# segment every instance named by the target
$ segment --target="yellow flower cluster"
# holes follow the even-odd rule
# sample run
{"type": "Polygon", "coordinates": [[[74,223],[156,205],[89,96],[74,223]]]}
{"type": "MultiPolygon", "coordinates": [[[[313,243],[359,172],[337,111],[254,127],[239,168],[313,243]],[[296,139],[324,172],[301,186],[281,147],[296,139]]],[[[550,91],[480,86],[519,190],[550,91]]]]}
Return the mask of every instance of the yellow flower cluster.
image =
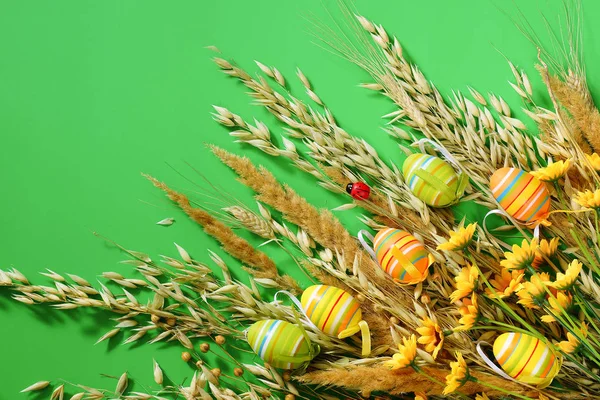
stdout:
{"type": "Polygon", "coordinates": [[[573,260],[568,266],[565,273],[558,272],[556,276],[556,280],[550,285],[553,287],[560,290],[565,290],[569,288],[573,285],[579,274],[582,268],[582,263],[577,260],[573,260]]]}
{"type": "Polygon", "coordinates": [[[563,352],[569,354],[576,352],[579,348],[581,344],[579,339],[583,339],[587,338],[588,334],[588,328],[586,323],[583,321],[581,326],[580,331],[581,336],[576,336],[567,331],[567,341],[562,341],[558,343],[558,348],[563,352]]]}
{"type": "Polygon", "coordinates": [[[544,168],[539,169],[535,171],[530,172],[533,176],[542,181],[551,182],[556,182],[565,175],[569,168],[571,160],[568,159],[565,161],[552,162],[544,168]]]}
{"type": "Polygon", "coordinates": [[[444,335],[442,330],[438,324],[434,321],[427,317],[425,317],[422,321],[421,319],[422,326],[416,329],[419,334],[421,335],[418,339],[418,343],[425,345],[425,350],[432,354],[433,359],[436,359],[439,352],[442,348],[444,343],[444,335]]]}
{"type": "Polygon", "coordinates": [[[486,294],[491,298],[504,298],[509,296],[520,289],[520,285],[523,279],[524,275],[521,270],[514,270],[510,271],[504,267],[500,274],[495,274],[495,277],[488,282],[493,286],[494,292],[490,288],[486,288],[486,294]]]}
{"type": "Polygon", "coordinates": [[[586,157],[589,162],[596,171],[600,171],[600,156],[596,153],[594,153],[590,155],[586,153],[586,157]]]}
{"type": "Polygon", "coordinates": [[[391,360],[385,362],[386,366],[393,370],[404,368],[408,366],[413,362],[416,357],[417,349],[417,341],[416,337],[413,333],[409,338],[404,337],[402,340],[404,344],[398,344],[399,352],[394,354],[391,360]]]}
{"type": "Polygon", "coordinates": [[[477,278],[478,278],[478,271],[477,267],[472,265],[462,268],[459,274],[455,278],[456,286],[456,290],[450,295],[450,299],[453,303],[467,296],[474,290],[477,278]]]}
{"type": "Polygon", "coordinates": [[[558,247],[559,242],[559,238],[557,237],[550,240],[544,239],[541,240],[537,249],[535,257],[532,266],[535,268],[539,268],[543,264],[544,264],[546,259],[550,259],[556,254],[558,247]]]}
{"type": "Polygon", "coordinates": [[[550,285],[550,276],[546,273],[541,273],[532,276],[528,282],[524,282],[517,294],[519,298],[518,303],[523,305],[524,307],[532,309],[540,309],[539,304],[543,303],[546,295],[546,287],[550,285]]]}
{"type": "Polygon", "coordinates": [[[446,376],[446,387],[444,388],[443,395],[447,395],[454,392],[468,380],[468,369],[465,361],[461,353],[457,351],[455,354],[456,355],[457,361],[450,363],[451,370],[450,374],[446,376]]]}
{"type": "Polygon", "coordinates": [[[438,250],[457,251],[467,248],[472,241],[474,233],[477,227],[477,223],[473,223],[464,227],[460,227],[458,231],[454,231],[450,232],[450,237],[446,243],[439,244],[437,248],[438,250]]]}
{"type": "Polygon", "coordinates": [[[600,209],[600,189],[594,191],[586,190],[584,192],[580,192],[575,195],[574,200],[577,203],[581,206],[585,208],[596,209],[600,209]]]}
{"type": "Polygon", "coordinates": [[[470,299],[463,299],[463,306],[458,309],[462,317],[459,320],[459,326],[455,328],[455,331],[465,331],[471,329],[474,325],[477,320],[478,312],[477,296],[474,292],[470,299]]]}
{"type": "Polygon", "coordinates": [[[556,320],[555,315],[559,315],[567,311],[570,307],[572,303],[572,296],[568,293],[560,291],[553,297],[549,297],[548,301],[551,314],[545,315],[541,317],[541,321],[548,323],[555,322],[556,320]]]}
{"type": "Polygon", "coordinates": [[[529,242],[524,238],[520,246],[516,244],[512,246],[512,252],[504,252],[505,260],[501,260],[501,266],[509,270],[522,270],[533,264],[539,245],[538,244],[538,239],[533,239],[529,242]]]}

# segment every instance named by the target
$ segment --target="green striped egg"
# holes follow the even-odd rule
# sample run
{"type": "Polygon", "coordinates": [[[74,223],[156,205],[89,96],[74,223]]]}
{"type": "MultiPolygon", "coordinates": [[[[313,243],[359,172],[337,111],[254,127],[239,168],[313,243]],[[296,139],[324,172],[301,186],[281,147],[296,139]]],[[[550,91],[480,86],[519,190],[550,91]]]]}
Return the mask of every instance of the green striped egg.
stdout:
{"type": "Polygon", "coordinates": [[[347,292],[337,287],[325,285],[314,285],[307,288],[303,293],[301,299],[301,305],[306,315],[320,330],[329,335],[336,336],[341,334],[359,331],[359,323],[362,319],[362,314],[359,303],[347,292]]]}
{"type": "Polygon", "coordinates": [[[266,362],[277,368],[288,369],[294,369],[302,367],[311,360],[319,351],[318,346],[313,344],[305,337],[301,328],[285,321],[271,319],[259,321],[250,326],[246,332],[246,338],[253,351],[258,355],[266,362]]]}
{"type": "Polygon", "coordinates": [[[541,386],[547,386],[558,373],[561,367],[561,361],[550,347],[537,338],[528,334],[518,333],[504,333],[495,340],[493,347],[493,352],[497,362],[508,375],[514,379],[521,382],[541,386]]]}
{"type": "Polygon", "coordinates": [[[461,193],[457,193],[459,190],[459,177],[455,170],[446,162],[439,158],[426,154],[417,153],[410,156],[403,163],[402,171],[405,181],[415,196],[430,206],[435,207],[445,207],[457,201],[461,193]]]}

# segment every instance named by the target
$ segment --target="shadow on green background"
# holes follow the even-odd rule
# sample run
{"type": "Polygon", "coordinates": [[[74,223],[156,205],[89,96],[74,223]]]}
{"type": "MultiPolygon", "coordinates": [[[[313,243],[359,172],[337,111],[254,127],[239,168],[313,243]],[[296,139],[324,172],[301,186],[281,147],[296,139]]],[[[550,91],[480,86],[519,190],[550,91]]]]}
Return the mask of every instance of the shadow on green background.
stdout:
{"type": "MultiPolygon", "coordinates": [[[[243,86],[221,74],[209,59],[214,55],[203,47],[214,44],[245,67],[255,72],[254,59],[277,67],[291,81],[299,65],[345,130],[368,140],[386,159],[398,161],[402,158],[394,141],[383,133],[381,117],[394,107],[376,94],[356,87],[369,78],[355,66],[312,44],[308,13],[324,16],[323,2],[336,12],[335,1],[308,0],[301,3],[270,0],[214,2],[202,1],[64,1],[55,2],[27,1],[4,2],[0,16],[0,93],[0,172],[2,192],[0,199],[0,268],[16,267],[37,283],[48,281],[35,273],[48,267],[60,273],[75,273],[93,282],[103,270],[133,275],[126,265],[116,264],[125,256],[92,235],[94,230],[130,249],[144,251],[156,258],[160,254],[176,256],[173,241],[185,247],[196,259],[210,262],[206,249],[218,250],[218,246],[139,175],[144,171],[181,189],[194,188],[174,170],[193,175],[184,162],[190,163],[251,206],[251,192],[234,180],[234,175],[211,156],[204,143],[215,143],[264,165],[319,207],[335,208],[347,200],[317,188],[313,178],[248,146],[236,145],[224,129],[210,119],[211,105],[224,106],[248,119],[255,117],[269,124],[275,138],[283,131],[266,111],[251,105],[243,86]],[[173,216],[177,223],[167,228],[155,225],[158,220],[173,216]]],[[[506,82],[513,75],[495,46],[530,75],[540,94],[543,89],[533,67],[537,52],[491,1],[358,1],[357,5],[364,15],[383,25],[400,39],[408,55],[443,92],[470,87],[503,96],[516,112],[520,99],[506,82]]],[[[126,371],[142,384],[151,384],[153,357],[176,383],[193,374],[176,349],[165,345],[123,346],[116,341],[92,345],[111,325],[108,313],[60,312],[43,307],[33,308],[14,303],[5,289],[0,296],[1,340],[0,399],[27,398],[17,392],[35,381],[63,379],[96,387],[113,387],[115,382],[102,378],[99,373],[117,376],[126,371]]],[[[586,63],[592,73],[600,57],[597,50],[598,33],[592,32],[592,16],[600,13],[600,3],[584,0],[586,63]]],[[[560,1],[516,1],[541,30],[537,9],[553,17],[560,1]]],[[[294,267],[285,253],[266,248],[287,274],[294,267]]],[[[352,212],[338,214],[353,233],[361,227],[352,212]]],[[[590,73],[590,84],[594,93],[599,79],[590,73]]],[[[508,1],[502,8],[510,10],[513,6],[508,1]]],[[[231,265],[238,265],[230,258],[222,256],[231,265]]]]}

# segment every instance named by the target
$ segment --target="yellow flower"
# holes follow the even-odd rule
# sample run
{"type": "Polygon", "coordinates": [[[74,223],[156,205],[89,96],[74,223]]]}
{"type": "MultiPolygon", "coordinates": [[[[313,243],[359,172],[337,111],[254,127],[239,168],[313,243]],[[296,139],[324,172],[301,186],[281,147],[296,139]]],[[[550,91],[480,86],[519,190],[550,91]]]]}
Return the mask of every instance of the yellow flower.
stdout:
{"type": "Polygon", "coordinates": [[[539,304],[542,304],[545,299],[546,293],[545,287],[550,284],[550,279],[548,273],[540,273],[532,276],[528,282],[524,282],[517,293],[519,299],[518,303],[523,305],[524,307],[534,309],[539,309],[539,304]]]}
{"type": "Polygon", "coordinates": [[[600,208],[600,189],[593,192],[589,190],[582,192],[577,193],[574,198],[575,202],[585,208],[589,208],[596,209],[600,208]]]}
{"type": "Polygon", "coordinates": [[[563,352],[569,354],[576,352],[579,348],[581,343],[579,339],[583,339],[587,338],[588,334],[588,330],[586,322],[582,322],[581,328],[580,330],[581,336],[576,336],[567,331],[567,341],[562,341],[558,343],[559,349],[563,352]]]}
{"type": "Polygon", "coordinates": [[[572,298],[570,294],[559,291],[555,297],[549,297],[548,300],[551,313],[547,315],[542,316],[541,319],[544,322],[549,323],[556,322],[555,315],[559,315],[567,311],[571,305],[572,301],[572,298]]]}
{"type": "Polygon", "coordinates": [[[554,182],[558,180],[565,175],[570,166],[571,159],[568,159],[565,161],[552,162],[544,168],[539,169],[535,171],[530,172],[533,176],[542,181],[550,182],[554,182]]]}
{"type": "Polygon", "coordinates": [[[417,342],[416,337],[413,333],[410,338],[402,337],[403,344],[398,344],[399,352],[394,354],[392,360],[386,361],[385,364],[388,367],[393,370],[404,368],[409,365],[413,362],[416,356],[417,348],[417,342]]]}
{"type": "Polygon", "coordinates": [[[434,358],[435,360],[444,343],[444,335],[442,330],[438,324],[426,316],[422,321],[422,326],[416,329],[419,334],[421,335],[418,339],[418,343],[426,345],[425,348],[426,351],[432,353],[433,360],[434,358]]]}
{"type": "Polygon", "coordinates": [[[454,392],[468,380],[468,371],[466,363],[461,353],[457,351],[455,354],[457,359],[457,361],[450,363],[451,370],[450,374],[446,376],[446,386],[443,392],[443,395],[447,395],[454,392]]]}
{"type": "Polygon", "coordinates": [[[450,231],[450,237],[447,242],[442,244],[438,245],[437,249],[442,250],[457,251],[462,250],[469,246],[473,238],[474,233],[477,227],[477,223],[473,223],[464,227],[460,227],[458,231],[450,231]]]}
{"type": "Polygon", "coordinates": [[[521,246],[514,244],[512,247],[512,252],[505,252],[504,255],[506,259],[501,261],[500,265],[510,270],[522,270],[531,265],[535,257],[538,246],[538,240],[534,238],[528,243],[526,239],[523,240],[521,246]]]}
{"type": "Polygon", "coordinates": [[[517,270],[510,271],[504,267],[500,274],[496,274],[494,278],[488,282],[493,286],[495,293],[489,288],[486,288],[486,294],[491,298],[504,298],[509,296],[518,290],[524,275],[521,271],[517,270]]]}
{"type": "Polygon", "coordinates": [[[587,161],[588,160],[592,166],[596,171],[600,171],[600,156],[596,153],[590,154],[592,155],[586,154],[587,161]]]}
{"type": "Polygon", "coordinates": [[[478,275],[478,269],[474,266],[468,266],[461,269],[460,273],[455,277],[456,285],[456,290],[451,294],[450,298],[451,302],[455,302],[469,295],[473,291],[478,275]]]}
{"type": "Polygon", "coordinates": [[[454,329],[456,331],[464,331],[468,330],[472,328],[476,322],[478,317],[478,309],[477,296],[474,292],[470,299],[463,299],[463,306],[458,309],[462,317],[459,320],[459,326],[454,329]]]}
{"type": "Polygon", "coordinates": [[[428,400],[428,399],[427,395],[423,392],[415,392],[415,400],[428,400]]]}
{"type": "Polygon", "coordinates": [[[481,394],[477,394],[475,400],[490,400],[488,396],[483,392],[481,394]]]}
{"type": "Polygon", "coordinates": [[[544,263],[546,258],[549,259],[555,255],[558,248],[559,238],[557,237],[550,240],[542,239],[539,244],[534,260],[532,264],[534,268],[538,268],[540,266],[544,263]]]}
{"type": "Polygon", "coordinates": [[[559,272],[557,273],[555,282],[551,283],[551,286],[557,289],[562,290],[569,289],[567,288],[571,287],[577,278],[582,268],[582,263],[577,260],[573,260],[568,266],[564,274],[559,272]]]}

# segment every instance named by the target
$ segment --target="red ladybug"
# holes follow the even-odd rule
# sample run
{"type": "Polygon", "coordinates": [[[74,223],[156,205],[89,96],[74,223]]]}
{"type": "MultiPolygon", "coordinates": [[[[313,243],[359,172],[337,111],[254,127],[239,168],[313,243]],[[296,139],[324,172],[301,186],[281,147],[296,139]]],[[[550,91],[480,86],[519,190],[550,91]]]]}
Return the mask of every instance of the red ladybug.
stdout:
{"type": "Polygon", "coordinates": [[[357,182],[355,183],[350,183],[346,185],[346,190],[354,199],[359,200],[367,200],[369,197],[371,189],[368,185],[362,182],[357,182]]]}

